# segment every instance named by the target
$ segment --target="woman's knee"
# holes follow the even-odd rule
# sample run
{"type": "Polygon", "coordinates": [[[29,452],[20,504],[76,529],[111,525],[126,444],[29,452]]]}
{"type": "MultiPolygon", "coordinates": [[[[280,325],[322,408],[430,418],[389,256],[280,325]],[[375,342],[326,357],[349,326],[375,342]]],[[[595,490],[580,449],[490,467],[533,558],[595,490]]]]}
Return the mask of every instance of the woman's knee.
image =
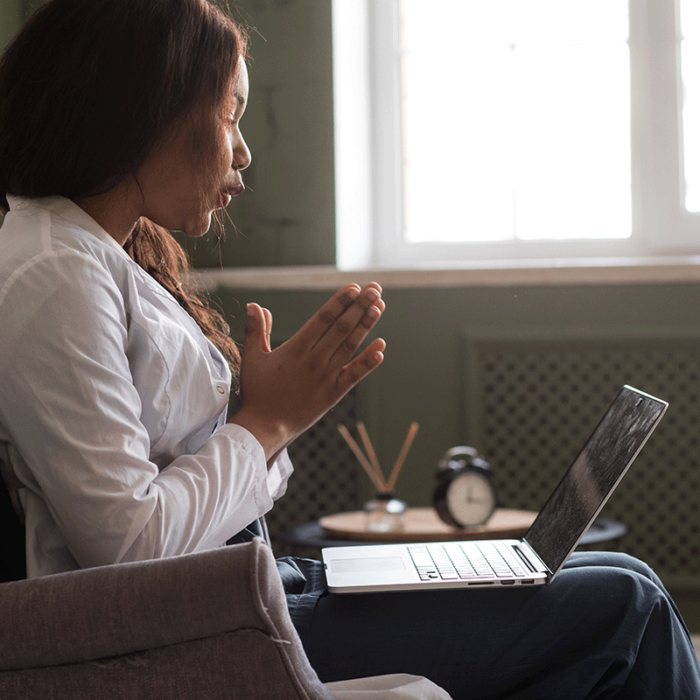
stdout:
{"type": "Polygon", "coordinates": [[[596,552],[578,552],[573,555],[567,564],[567,568],[590,567],[603,567],[616,569],[633,572],[657,584],[659,583],[659,579],[649,565],[637,558],[628,554],[619,552],[596,552]]]}
{"type": "Polygon", "coordinates": [[[557,594],[566,596],[570,605],[580,604],[591,615],[619,621],[630,616],[650,614],[654,609],[664,608],[670,605],[667,594],[653,571],[643,562],[626,554],[614,553],[596,553],[597,557],[591,558],[587,565],[564,569],[554,583],[559,583],[557,594]]]}

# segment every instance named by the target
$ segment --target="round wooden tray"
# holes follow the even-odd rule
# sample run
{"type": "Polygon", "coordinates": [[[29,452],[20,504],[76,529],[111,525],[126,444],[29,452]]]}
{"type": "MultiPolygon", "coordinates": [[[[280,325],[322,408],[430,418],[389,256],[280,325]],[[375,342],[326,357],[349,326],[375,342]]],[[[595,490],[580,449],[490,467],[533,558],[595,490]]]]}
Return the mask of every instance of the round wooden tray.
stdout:
{"type": "Polygon", "coordinates": [[[537,512],[508,509],[497,509],[489,521],[484,525],[461,529],[449,526],[441,520],[433,508],[412,508],[407,510],[403,517],[404,527],[401,531],[389,532],[374,532],[366,529],[366,514],[362,511],[345,512],[322,517],[319,522],[327,537],[340,539],[385,542],[422,542],[448,540],[462,540],[504,538],[518,538],[524,535],[536,517],[537,512]]]}

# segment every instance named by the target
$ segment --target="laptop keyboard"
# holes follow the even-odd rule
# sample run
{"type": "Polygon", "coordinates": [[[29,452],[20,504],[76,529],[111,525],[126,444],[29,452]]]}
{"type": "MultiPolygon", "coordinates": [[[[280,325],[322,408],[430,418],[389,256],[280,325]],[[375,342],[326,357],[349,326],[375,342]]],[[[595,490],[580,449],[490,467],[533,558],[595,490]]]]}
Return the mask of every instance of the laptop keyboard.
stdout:
{"type": "Polygon", "coordinates": [[[524,578],[529,575],[519,558],[510,546],[498,543],[484,543],[470,542],[468,543],[430,544],[408,545],[408,549],[420,579],[424,581],[437,580],[473,580],[477,582],[482,579],[505,578],[524,578]]]}

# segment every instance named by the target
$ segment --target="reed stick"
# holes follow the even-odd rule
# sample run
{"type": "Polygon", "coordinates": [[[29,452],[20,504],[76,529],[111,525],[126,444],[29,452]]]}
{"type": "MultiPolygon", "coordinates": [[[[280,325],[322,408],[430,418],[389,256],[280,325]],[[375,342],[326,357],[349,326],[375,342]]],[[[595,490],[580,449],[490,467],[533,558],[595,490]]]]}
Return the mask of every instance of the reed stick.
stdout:
{"type": "Polygon", "coordinates": [[[339,424],[337,428],[353,452],[375,487],[379,493],[386,492],[386,484],[382,477],[381,482],[377,480],[377,476],[367,459],[344,424],[339,424]]]}
{"type": "Polygon", "coordinates": [[[391,475],[387,484],[388,491],[392,491],[394,488],[400,472],[402,468],[411,445],[419,428],[419,424],[417,422],[413,422],[410,426],[402,448],[392,470],[391,475]]]}
{"type": "Polygon", "coordinates": [[[383,487],[386,492],[390,491],[380,466],[379,462],[364,424],[364,423],[358,420],[357,427],[366,451],[367,455],[379,482],[383,484],[383,487]]]}

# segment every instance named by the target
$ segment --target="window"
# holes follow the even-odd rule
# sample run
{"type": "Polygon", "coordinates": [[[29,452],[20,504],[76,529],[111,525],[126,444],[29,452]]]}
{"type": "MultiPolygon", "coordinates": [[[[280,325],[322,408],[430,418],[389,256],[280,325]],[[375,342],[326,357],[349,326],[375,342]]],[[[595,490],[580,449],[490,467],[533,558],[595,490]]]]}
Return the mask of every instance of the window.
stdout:
{"type": "Polygon", "coordinates": [[[685,191],[685,207],[689,212],[700,213],[700,4],[695,0],[682,0],[680,5],[681,15],[681,70],[683,90],[683,104],[682,115],[685,191]]]}
{"type": "Polygon", "coordinates": [[[334,57],[339,267],[405,266],[474,260],[668,256],[700,253],[700,9],[697,0],[517,0],[334,0],[334,57]]]}

